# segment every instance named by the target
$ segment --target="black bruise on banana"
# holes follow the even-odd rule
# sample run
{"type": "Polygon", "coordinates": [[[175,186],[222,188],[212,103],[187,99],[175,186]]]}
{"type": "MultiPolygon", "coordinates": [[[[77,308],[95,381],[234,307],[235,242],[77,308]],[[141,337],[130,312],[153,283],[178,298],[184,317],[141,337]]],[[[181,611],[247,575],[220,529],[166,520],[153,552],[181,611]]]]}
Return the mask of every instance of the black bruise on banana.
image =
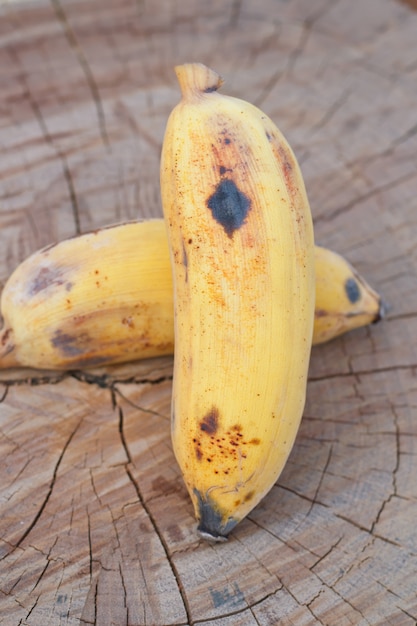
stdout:
{"type": "Polygon", "coordinates": [[[360,287],[355,279],[350,277],[345,282],[345,291],[348,298],[351,303],[354,304],[360,300],[361,294],[360,287]]]}
{"type": "Polygon", "coordinates": [[[90,354],[86,353],[86,350],[76,344],[82,339],[87,343],[91,341],[88,335],[85,333],[80,337],[74,337],[59,330],[57,330],[51,340],[51,344],[56,348],[60,350],[65,358],[68,359],[67,367],[72,369],[92,367],[102,365],[109,362],[109,357],[104,355],[90,354]]]}
{"type": "MultiPolygon", "coordinates": [[[[59,349],[62,353],[64,355],[68,357],[78,357],[82,355],[84,351],[78,344],[80,340],[80,337],[75,337],[61,331],[62,330],[57,330],[51,340],[52,347],[59,349]]],[[[85,340],[88,337],[84,337],[85,340]]]]}
{"type": "Polygon", "coordinates": [[[214,504],[209,498],[204,499],[198,489],[194,489],[194,493],[197,499],[198,507],[198,517],[199,521],[197,531],[201,537],[209,541],[218,542],[226,542],[228,535],[237,524],[237,520],[231,517],[227,519],[226,523],[222,523],[222,515],[214,504]]]}
{"type": "Polygon", "coordinates": [[[214,219],[223,227],[227,235],[231,238],[236,230],[240,228],[244,223],[251,206],[251,201],[237,186],[233,180],[227,179],[223,179],[218,184],[215,191],[208,200],[207,205],[211,211],[214,219]]]}
{"type": "Polygon", "coordinates": [[[214,435],[217,431],[219,423],[219,412],[216,407],[212,407],[212,408],[204,417],[200,423],[200,430],[210,435],[214,435]]]}

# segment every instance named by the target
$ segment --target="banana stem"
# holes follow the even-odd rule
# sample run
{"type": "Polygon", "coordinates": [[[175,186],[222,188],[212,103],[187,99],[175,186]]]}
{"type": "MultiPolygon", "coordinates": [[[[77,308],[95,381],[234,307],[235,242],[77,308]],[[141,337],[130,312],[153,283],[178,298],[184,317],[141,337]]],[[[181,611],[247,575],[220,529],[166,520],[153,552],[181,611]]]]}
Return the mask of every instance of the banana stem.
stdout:
{"type": "Polygon", "coordinates": [[[180,65],[175,67],[175,71],[180,87],[183,98],[187,100],[209,93],[217,91],[224,82],[220,75],[213,70],[199,63],[191,63],[180,65]]]}

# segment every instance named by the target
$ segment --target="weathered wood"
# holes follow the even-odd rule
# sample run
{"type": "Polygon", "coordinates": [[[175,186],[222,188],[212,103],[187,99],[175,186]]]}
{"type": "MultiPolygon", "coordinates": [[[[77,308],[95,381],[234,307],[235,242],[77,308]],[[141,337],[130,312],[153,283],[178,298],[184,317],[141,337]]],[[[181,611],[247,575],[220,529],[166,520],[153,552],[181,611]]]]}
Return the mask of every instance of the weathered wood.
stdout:
{"type": "Polygon", "coordinates": [[[214,625],[218,626],[411,625],[417,623],[417,492],[416,359],[417,313],[417,175],[416,171],[417,15],[407,5],[387,0],[363,3],[340,0],[177,2],[126,0],[37,0],[0,3],[0,282],[34,249],[76,233],[134,217],[161,215],[159,196],[159,154],[166,118],[179,97],[172,65],[196,59],[212,66],[226,77],[228,92],[258,104],[279,124],[300,159],[313,210],[317,241],[346,255],[391,304],[387,319],[379,325],[357,331],[313,350],[305,415],[290,459],[276,486],[226,543],[212,546],[197,539],[191,507],[171,449],[169,427],[172,363],[170,358],[84,372],[5,371],[0,374],[0,616],[4,626],[108,625],[127,626],[214,625]]]}

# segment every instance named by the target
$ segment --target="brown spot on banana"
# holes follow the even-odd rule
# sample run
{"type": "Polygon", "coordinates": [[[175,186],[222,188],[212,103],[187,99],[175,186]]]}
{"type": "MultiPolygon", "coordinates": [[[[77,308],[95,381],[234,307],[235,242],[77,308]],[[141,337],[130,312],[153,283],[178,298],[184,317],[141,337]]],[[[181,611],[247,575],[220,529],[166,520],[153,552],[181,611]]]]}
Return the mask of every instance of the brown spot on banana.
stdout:
{"type": "Polygon", "coordinates": [[[51,339],[52,346],[62,352],[65,357],[77,357],[81,355],[85,352],[84,348],[79,345],[86,342],[88,343],[90,339],[86,333],[82,333],[74,336],[57,329],[51,339]]]}
{"type": "Polygon", "coordinates": [[[200,430],[210,435],[214,435],[217,431],[219,426],[219,412],[216,407],[212,407],[212,408],[203,418],[200,423],[200,430]]]}
{"type": "Polygon", "coordinates": [[[61,270],[58,268],[50,268],[45,266],[41,266],[35,275],[33,279],[29,282],[28,295],[33,296],[49,288],[58,286],[65,285],[66,291],[70,291],[74,285],[71,282],[66,280],[62,274],[61,270]]]}
{"type": "Polygon", "coordinates": [[[255,491],[253,490],[249,492],[244,496],[244,501],[247,502],[251,500],[254,496],[255,495],[255,491]]]}

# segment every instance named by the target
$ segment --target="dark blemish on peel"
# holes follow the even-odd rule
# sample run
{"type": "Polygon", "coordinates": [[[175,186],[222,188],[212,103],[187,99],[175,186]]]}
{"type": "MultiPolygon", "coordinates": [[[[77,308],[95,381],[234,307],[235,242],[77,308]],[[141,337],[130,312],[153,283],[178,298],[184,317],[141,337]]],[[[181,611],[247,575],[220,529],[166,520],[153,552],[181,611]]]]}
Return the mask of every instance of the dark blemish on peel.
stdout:
{"type": "Polygon", "coordinates": [[[227,168],[224,166],[220,166],[219,168],[219,172],[222,177],[224,175],[228,172],[233,172],[233,169],[231,168],[227,168]]]}
{"type": "MultiPolygon", "coordinates": [[[[77,343],[79,338],[70,335],[59,330],[57,330],[51,340],[52,347],[59,349],[64,356],[70,357],[74,356],[75,357],[82,355],[84,351],[77,343]]],[[[86,339],[85,335],[83,338],[86,339]]]]}
{"type": "Polygon", "coordinates": [[[51,269],[47,267],[41,267],[37,274],[31,283],[29,289],[29,295],[35,295],[51,286],[58,286],[62,285],[67,282],[61,276],[61,274],[58,269],[51,269]]]}
{"type": "Polygon", "coordinates": [[[235,230],[239,229],[244,223],[250,208],[251,203],[248,197],[242,192],[238,188],[233,180],[223,179],[217,186],[215,191],[210,197],[207,203],[208,208],[210,209],[215,220],[222,225],[227,235],[231,238],[235,230]]]}
{"type": "MultiPolygon", "coordinates": [[[[188,282],[188,257],[187,252],[183,241],[182,244],[182,263],[185,269],[185,282],[188,282]]],[[[192,241],[190,238],[189,243],[192,241]]]]}
{"type": "Polygon", "coordinates": [[[228,535],[237,524],[237,520],[229,516],[224,519],[223,511],[219,509],[217,505],[207,494],[203,495],[196,489],[193,490],[197,501],[198,516],[199,522],[197,530],[201,537],[207,540],[217,542],[226,541],[228,535]]]}
{"type": "Polygon", "coordinates": [[[203,418],[200,423],[200,430],[210,435],[214,435],[217,432],[219,419],[219,412],[216,407],[212,407],[212,408],[203,418]]]}
{"type": "Polygon", "coordinates": [[[218,89],[218,85],[213,85],[215,86],[210,86],[205,89],[204,88],[204,93],[209,93],[216,92],[218,89]]]}
{"type": "Polygon", "coordinates": [[[348,298],[351,303],[354,304],[360,300],[361,295],[360,288],[357,282],[354,278],[348,278],[345,282],[345,291],[348,298]]]}
{"type": "Polygon", "coordinates": [[[255,494],[255,492],[253,491],[249,491],[244,498],[244,501],[247,502],[251,500],[255,494]]]}

